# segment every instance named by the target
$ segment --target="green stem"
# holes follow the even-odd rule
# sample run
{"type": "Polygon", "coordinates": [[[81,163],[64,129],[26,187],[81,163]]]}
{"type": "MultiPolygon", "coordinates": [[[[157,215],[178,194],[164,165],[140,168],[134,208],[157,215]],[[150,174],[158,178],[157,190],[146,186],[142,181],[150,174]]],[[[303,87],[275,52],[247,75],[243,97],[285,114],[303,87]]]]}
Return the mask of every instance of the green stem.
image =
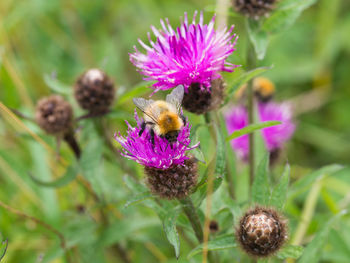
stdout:
{"type": "MultiPolygon", "coordinates": [[[[253,83],[254,79],[252,79],[248,82],[247,87],[248,99],[247,103],[248,111],[248,123],[249,125],[254,123],[255,122],[254,117],[255,109],[254,100],[254,96],[253,83]]],[[[254,137],[254,133],[250,133],[249,136],[249,169],[250,185],[252,185],[254,179],[255,173],[255,150],[254,137]]],[[[256,57],[255,53],[254,48],[250,42],[247,52],[247,70],[250,70],[256,67],[256,57]]]]}
{"type": "Polygon", "coordinates": [[[203,241],[203,231],[202,226],[195,208],[192,201],[189,197],[187,197],[179,200],[182,205],[183,210],[190,222],[196,236],[196,237],[201,244],[203,241]]]}

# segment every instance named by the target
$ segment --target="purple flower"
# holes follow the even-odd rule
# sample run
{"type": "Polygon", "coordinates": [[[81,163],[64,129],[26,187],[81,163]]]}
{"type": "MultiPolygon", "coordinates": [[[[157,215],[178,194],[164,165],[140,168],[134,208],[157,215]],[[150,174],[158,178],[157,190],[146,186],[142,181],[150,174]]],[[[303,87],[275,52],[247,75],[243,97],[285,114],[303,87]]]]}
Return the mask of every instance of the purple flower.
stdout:
{"type": "MultiPolygon", "coordinates": [[[[239,130],[243,128],[248,125],[248,114],[244,106],[240,105],[239,106],[233,107],[231,111],[225,116],[226,120],[226,124],[228,131],[230,134],[237,130],[239,130]]],[[[231,140],[231,145],[240,159],[245,160],[247,160],[249,153],[249,139],[248,135],[244,135],[240,137],[233,140],[231,140]]]]}
{"type": "MultiPolygon", "coordinates": [[[[269,152],[273,152],[273,151],[281,148],[285,142],[289,140],[293,134],[295,129],[295,125],[292,120],[292,114],[291,109],[288,104],[284,103],[279,104],[274,102],[270,102],[268,103],[262,103],[258,104],[259,118],[261,122],[274,120],[283,122],[282,124],[262,129],[262,136],[266,147],[269,152]]],[[[244,106],[235,106],[226,116],[226,120],[227,128],[230,133],[243,128],[248,125],[248,113],[244,106]]],[[[231,145],[241,159],[247,160],[249,156],[249,139],[248,135],[244,135],[231,141],[231,145]]]]}
{"type": "Polygon", "coordinates": [[[139,43],[147,51],[146,55],[142,53],[134,46],[135,52],[130,55],[130,60],[139,70],[142,74],[146,76],[145,80],[157,81],[153,86],[156,91],[170,89],[178,85],[184,85],[186,92],[192,83],[199,83],[201,87],[209,89],[211,85],[211,81],[221,77],[220,71],[232,72],[236,66],[226,61],[227,57],[233,52],[238,37],[232,33],[234,26],[229,29],[218,30],[214,30],[215,15],[208,25],[203,23],[203,12],[200,13],[199,23],[196,24],[197,11],[195,11],[191,25],[188,22],[187,13],[184,14],[184,21],[175,31],[170,25],[167,18],[166,21],[160,20],[162,30],[158,31],[154,26],[150,26],[157,39],[154,43],[148,32],[150,47],[139,39],[139,43]]]}
{"type": "Polygon", "coordinates": [[[191,141],[189,138],[191,128],[188,123],[181,129],[176,142],[171,144],[164,138],[162,138],[155,134],[153,146],[150,133],[146,129],[140,137],[139,134],[143,120],[139,118],[135,110],[135,118],[137,122],[137,126],[133,127],[127,122],[128,127],[127,136],[123,137],[120,133],[115,135],[115,139],[120,143],[123,148],[121,154],[125,157],[145,166],[163,169],[167,169],[174,165],[182,165],[185,160],[190,159],[186,155],[186,151],[191,150],[198,147],[199,143],[191,147],[189,147],[191,141]]]}

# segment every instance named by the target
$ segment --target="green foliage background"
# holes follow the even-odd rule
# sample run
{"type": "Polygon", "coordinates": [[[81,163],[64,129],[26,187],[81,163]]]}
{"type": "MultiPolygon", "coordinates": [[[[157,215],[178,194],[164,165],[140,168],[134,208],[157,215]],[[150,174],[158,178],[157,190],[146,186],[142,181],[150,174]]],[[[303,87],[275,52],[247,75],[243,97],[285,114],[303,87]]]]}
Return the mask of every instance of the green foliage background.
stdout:
{"type": "MultiPolygon", "coordinates": [[[[350,171],[348,167],[350,152],[350,74],[350,2],[345,0],[319,0],[304,12],[293,26],[269,37],[270,41],[265,57],[258,66],[274,66],[263,74],[275,82],[277,89],[276,100],[290,100],[300,104],[296,132],[281,163],[272,169],[268,180],[264,171],[255,180],[261,180],[253,192],[258,203],[267,200],[278,207],[284,207],[284,213],[290,221],[290,244],[299,238],[298,247],[289,246],[269,262],[281,262],[287,258],[298,258],[296,262],[350,262],[350,217],[339,213],[350,207],[350,171]],[[290,178],[287,170],[283,173],[287,159],[290,166],[290,178]],[[283,195],[290,181],[288,194],[283,195]]],[[[0,110],[0,201],[16,209],[46,222],[63,234],[73,262],[122,262],[116,253],[116,243],[125,249],[134,262],[202,262],[200,247],[178,202],[155,202],[144,185],[133,180],[127,173],[132,174],[143,182],[142,167],[119,157],[109,148],[99,132],[99,121],[83,120],[78,136],[84,154],[79,165],[65,143],[61,149],[62,160],[57,160],[55,154],[55,139],[43,133],[37,126],[25,120],[19,125],[5,110],[0,110]],[[43,139],[49,149],[29,134],[23,124],[43,139]],[[82,185],[83,180],[90,181],[92,188],[90,192],[82,185]],[[178,250],[180,255],[177,261],[174,250],[168,239],[178,250]],[[98,195],[98,203],[91,194],[92,190],[98,195]],[[179,246],[174,219],[179,233],[179,246]],[[34,182],[29,173],[41,182],[34,182]],[[64,176],[64,181],[54,181],[64,176]],[[43,182],[55,182],[44,186],[43,182]],[[105,223],[104,215],[110,223],[105,223]]],[[[208,22],[215,10],[216,1],[182,0],[87,1],[79,0],[0,0],[0,101],[8,107],[17,109],[33,117],[36,100],[51,93],[61,93],[73,104],[76,117],[83,114],[74,101],[71,87],[79,74],[90,67],[100,67],[114,79],[118,90],[112,113],[103,120],[107,135],[116,148],[120,147],[112,140],[114,132],[127,130],[124,120],[133,121],[134,106],[130,103],[132,97],[149,95],[149,89],[128,59],[138,38],[146,40],[150,25],[159,26],[159,19],[167,17],[175,28],[179,23],[179,18],[186,10],[191,18],[194,10],[204,10],[208,22]]],[[[247,167],[235,162],[233,152],[227,144],[217,145],[225,150],[229,169],[234,185],[235,199],[230,199],[226,178],[213,196],[212,215],[220,224],[220,232],[210,238],[209,249],[219,250],[221,262],[248,262],[247,258],[238,250],[232,234],[238,218],[248,205],[247,167]]],[[[67,262],[57,236],[39,224],[0,208],[0,232],[3,240],[8,239],[8,249],[3,261],[12,263],[67,262]]],[[[235,73],[224,75],[230,87],[245,71],[245,57],[248,41],[244,19],[230,8],[229,23],[236,25],[235,31],[240,35],[236,51],[230,58],[230,62],[243,65],[235,73]]],[[[207,128],[198,128],[197,136],[208,164],[213,158],[214,141],[208,140],[209,132],[207,128]]],[[[199,214],[204,222],[205,204],[201,202],[205,196],[205,186],[193,195],[194,205],[200,205],[199,214]]],[[[202,117],[187,114],[193,126],[204,121],[202,117]]],[[[301,1],[281,0],[282,3],[291,4],[301,1]]],[[[201,165],[201,175],[207,166],[201,165]]]]}

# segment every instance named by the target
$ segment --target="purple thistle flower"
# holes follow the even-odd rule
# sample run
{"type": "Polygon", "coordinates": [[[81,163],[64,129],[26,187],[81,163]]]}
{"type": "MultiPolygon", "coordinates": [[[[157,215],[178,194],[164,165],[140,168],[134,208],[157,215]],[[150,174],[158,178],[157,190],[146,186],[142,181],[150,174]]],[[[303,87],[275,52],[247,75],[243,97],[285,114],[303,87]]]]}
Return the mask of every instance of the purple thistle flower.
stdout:
{"type": "Polygon", "coordinates": [[[187,13],[184,14],[184,21],[175,31],[171,26],[168,19],[160,21],[163,30],[159,31],[153,26],[150,27],[157,39],[155,43],[152,41],[149,32],[148,35],[150,46],[147,45],[139,39],[138,41],[147,52],[146,54],[141,53],[135,46],[135,52],[130,54],[130,60],[139,70],[144,75],[146,80],[156,81],[153,87],[156,91],[170,89],[178,85],[184,85],[186,93],[191,84],[195,83],[199,83],[202,88],[206,88],[208,91],[212,80],[221,78],[220,71],[232,72],[234,68],[239,66],[230,63],[226,61],[229,55],[235,51],[234,47],[238,37],[232,33],[234,26],[229,29],[218,30],[214,30],[215,15],[208,25],[203,23],[203,12],[200,13],[199,23],[196,24],[197,11],[195,11],[191,25],[188,22],[187,13]]]}
{"type": "Polygon", "coordinates": [[[171,144],[164,138],[162,138],[155,134],[153,146],[150,133],[146,129],[140,137],[139,134],[143,120],[139,118],[135,110],[135,119],[137,122],[137,126],[133,127],[127,122],[128,129],[126,138],[119,133],[114,136],[116,140],[120,143],[123,148],[121,153],[123,156],[147,167],[151,167],[161,169],[167,169],[174,165],[182,165],[186,159],[190,159],[185,152],[198,147],[199,143],[189,148],[191,141],[189,137],[191,128],[188,123],[181,129],[176,142],[171,144]]]}
{"type": "MultiPolygon", "coordinates": [[[[284,102],[280,104],[273,102],[263,103],[258,104],[259,118],[261,122],[274,120],[281,121],[282,124],[265,128],[261,130],[263,139],[266,147],[269,152],[272,152],[281,148],[285,142],[289,140],[295,131],[295,125],[292,120],[292,114],[290,106],[284,102]]],[[[227,128],[230,133],[243,128],[248,125],[248,113],[245,107],[240,105],[233,108],[226,116],[226,120],[227,128]]],[[[244,135],[231,141],[231,145],[241,159],[246,160],[249,158],[249,139],[248,135],[244,135]]]]}

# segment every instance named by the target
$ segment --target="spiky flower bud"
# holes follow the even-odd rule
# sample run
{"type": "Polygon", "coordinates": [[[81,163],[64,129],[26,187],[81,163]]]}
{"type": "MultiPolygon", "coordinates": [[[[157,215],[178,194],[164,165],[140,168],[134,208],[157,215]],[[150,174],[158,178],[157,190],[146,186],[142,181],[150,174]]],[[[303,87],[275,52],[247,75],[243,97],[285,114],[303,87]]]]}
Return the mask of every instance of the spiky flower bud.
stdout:
{"type": "Polygon", "coordinates": [[[110,78],[102,71],[98,69],[90,69],[84,73],[78,78],[74,87],[74,94],[76,99],[78,103],[82,108],[87,110],[93,114],[102,114],[108,112],[109,108],[113,102],[115,91],[114,85],[110,78]]]}
{"type": "Polygon", "coordinates": [[[163,198],[170,199],[176,198],[180,199],[187,196],[190,192],[192,188],[196,185],[197,181],[198,174],[197,169],[197,164],[196,159],[192,158],[184,161],[184,164],[174,165],[167,169],[162,169],[146,166],[145,167],[146,181],[150,188],[153,193],[163,198]]]}
{"type": "Polygon", "coordinates": [[[241,219],[238,227],[236,230],[236,239],[239,241],[240,245],[245,252],[254,257],[266,257],[271,255],[279,249],[283,245],[287,238],[286,221],[278,212],[270,208],[256,207],[253,209],[248,211],[241,219]]]}
{"type": "Polygon", "coordinates": [[[221,78],[212,81],[209,89],[201,87],[199,83],[192,84],[188,90],[184,95],[183,102],[183,107],[188,111],[197,114],[203,114],[212,110],[219,108],[223,101],[225,84],[221,78]]]}
{"type": "Polygon", "coordinates": [[[262,16],[266,16],[274,7],[277,0],[233,0],[233,5],[236,11],[244,15],[248,16],[252,18],[257,19],[262,16]]]}
{"type": "Polygon", "coordinates": [[[50,134],[63,134],[67,132],[71,128],[72,124],[73,117],[73,113],[71,105],[60,96],[58,95],[51,95],[51,96],[43,98],[39,100],[36,107],[36,111],[35,115],[36,121],[41,128],[50,134]]]}

